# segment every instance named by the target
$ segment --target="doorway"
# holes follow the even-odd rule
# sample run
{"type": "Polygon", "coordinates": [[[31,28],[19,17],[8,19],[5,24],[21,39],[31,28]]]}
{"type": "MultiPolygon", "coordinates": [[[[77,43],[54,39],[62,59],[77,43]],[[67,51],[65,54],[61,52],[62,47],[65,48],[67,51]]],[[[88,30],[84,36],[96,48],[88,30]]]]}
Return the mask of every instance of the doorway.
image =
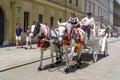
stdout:
{"type": "Polygon", "coordinates": [[[4,13],[2,9],[0,7],[0,45],[2,45],[4,40],[4,13]]]}

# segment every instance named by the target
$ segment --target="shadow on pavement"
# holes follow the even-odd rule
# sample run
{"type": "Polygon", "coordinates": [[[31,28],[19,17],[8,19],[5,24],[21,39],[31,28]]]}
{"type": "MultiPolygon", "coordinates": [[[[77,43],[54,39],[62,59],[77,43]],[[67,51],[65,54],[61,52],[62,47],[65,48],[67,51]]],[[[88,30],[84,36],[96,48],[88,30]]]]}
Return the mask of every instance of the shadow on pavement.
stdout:
{"type": "MultiPolygon", "coordinates": [[[[78,68],[75,64],[75,66],[70,66],[68,74],[69,73],[73,73],[78,70],[81,69],[83,69],[87,67],[92,64],[94,64],[94,62],[92,60],[92,54],[84,53],[81,55],[81,59],[82,63],[81,66],[80,64],[78,68]],[[91,64],[91,62],[92,62],[92,63],[91,64]]],[[[42,70],[49,70],[50,72],[59,71],[63,73],[64,73],[64,71],[66,63],[64,60],[63,62],[59,64],[55,64],[53,69],[52,67],[51,69],[51,64],[49,64],[45,66],[44,67],[42,70]]],[[[102,54],[98,54],[98,61],[102,59],[103,57],[104,59],[104,55],[102,54]]],[[[74,61],[76,58],[78,57],[74,57],[74,61]]]]}

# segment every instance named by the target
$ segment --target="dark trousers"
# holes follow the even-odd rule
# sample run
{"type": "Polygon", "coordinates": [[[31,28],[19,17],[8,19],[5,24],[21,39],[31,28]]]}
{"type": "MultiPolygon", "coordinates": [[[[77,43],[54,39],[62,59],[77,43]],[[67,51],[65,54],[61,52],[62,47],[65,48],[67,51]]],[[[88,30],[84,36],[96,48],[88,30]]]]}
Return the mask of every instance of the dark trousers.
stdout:
{"type": "Polygon", "coordinates": [[[87,31],[87,36],[89,40],[90,34],[90,32],[91,26],[82,26],[82,28],[86,33],[87,31]]]}

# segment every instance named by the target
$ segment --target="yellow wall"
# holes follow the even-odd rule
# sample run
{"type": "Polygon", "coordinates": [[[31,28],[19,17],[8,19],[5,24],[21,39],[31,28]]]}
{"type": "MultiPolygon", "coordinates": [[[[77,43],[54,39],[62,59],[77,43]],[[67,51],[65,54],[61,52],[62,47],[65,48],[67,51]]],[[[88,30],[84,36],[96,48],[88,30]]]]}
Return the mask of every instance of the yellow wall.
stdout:
{"type": "MultiPolygon", "coordinates": [[[[43,24],[44,24],[48,23],[46,24],[50,25],[50,17],[54,17],[54,25],[52,26],[56,27],[57,25],[57,20],[58,22],[59,18],[62,18],[62,22],[63,22],[69,18],[70,17],[70,13],[74,11],[75,12],[76,12],[79,19],[83,18],[82,17],[82,15],[79,11],[83,10],[82,9],[81,6],[82,8],[81,2],[79,2],[79,6],[78,7],[74,6],[73,5],[73,9],[75,9],[75,11],[70,9],[71,7],[67,1],[67,6],[70,8],[67,8],[63,6],[50,2],[46,0],[0,0],[0,6],[3,10],[5,15],[5,36],[4,34],[5,38],[4,41],[8,41],[11,45],[12,44],[15,42],[15,34],[16,24],[18,21],[18,17],[20,18],[19,23],[20,23],[22,28],[24,28],[24,13],[25,11],[30,12],[30,16],[29,25],[31,25],[33,21],[38,21],[38,15],[41,14],[43,15],[43,24]],[[21,6],[21,10],[19,14],[17,7],[19,5],[21,6]],[[12,4],[10,4],[11,2],[9,1],[13,1],[12,4]],[[66,14],[66,18],[65,20],[65,16],[66,14]],[[12,5],[12,7],[9,6],[12,5]]],[[[56,1],[60,2],[63,0],[58,0],[56,1]]],[[[25,38],[25,34],[24,32],[24,36],[25,38]]],[[[73,4],[75,4],[74,1],[73,4]]],[[[80,1],[82,0],[77,0],[80,1]]]]}

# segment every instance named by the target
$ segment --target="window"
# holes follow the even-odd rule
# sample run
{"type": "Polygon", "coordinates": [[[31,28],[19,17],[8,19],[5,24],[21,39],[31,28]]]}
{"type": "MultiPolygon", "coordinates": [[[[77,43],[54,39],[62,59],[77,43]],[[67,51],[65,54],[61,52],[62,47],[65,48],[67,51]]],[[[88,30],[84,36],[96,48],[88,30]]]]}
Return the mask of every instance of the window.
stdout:
{"type": "Polygon", "coordinates": [[[72,0],[69,0],[69,3],[72,3],[72,0]]]}
{"type": "Polygon", "coordinates": [[[102,13],[102,7],[101,9],[101,15],[99,16],[103,16],[102,13]]]}
{"type": "Polygon", "coordinates": [[[54,17],[50,17],[50,25],[52,28],[54,21],[54,17]]]}
{"type": "Polygon", "coordinates": [[[39,23],[42,23],[43,21],[43,15],[40,14],[39,17],[39,23]]]}
{"type": "Polygon", "coordinates": [[[86,2],[84,5],[84,13],[86,13],[86,2]]]}
{"type": "Polygon", "coordinates": [[[78,6],[78,0],[76,0],[76,6],[78,6]]]}
{"type": "Polygon", "coordinates": [[[31,13],[27,12],[24,12],[24,32],[26,32],[28,28],[29,20],[29,14],[31,13]]]}
{"type": "Polygon", "coordinates": [[[89,5],[89,12],[91,12],[91,5],[89,5]]]}
{"type": "Polygon", "coordinates": [[[95,9],[95,5],[93,3],[93,17],[94,15],[95,9]]]}
{"type": "Polygon", "coordinates": [[[91,12],[91,2],[89,2],[89,12],[91,12]]]}
{"type": "Polygon", "coordinates": [[[100,9],[98,5],[98,16],[100,16],[100,9]]]}
{"type": "Polygon", "coordinates": [[[59,18],[59,22],[61,23],[62,22],[62,18],[59,18]]]}

